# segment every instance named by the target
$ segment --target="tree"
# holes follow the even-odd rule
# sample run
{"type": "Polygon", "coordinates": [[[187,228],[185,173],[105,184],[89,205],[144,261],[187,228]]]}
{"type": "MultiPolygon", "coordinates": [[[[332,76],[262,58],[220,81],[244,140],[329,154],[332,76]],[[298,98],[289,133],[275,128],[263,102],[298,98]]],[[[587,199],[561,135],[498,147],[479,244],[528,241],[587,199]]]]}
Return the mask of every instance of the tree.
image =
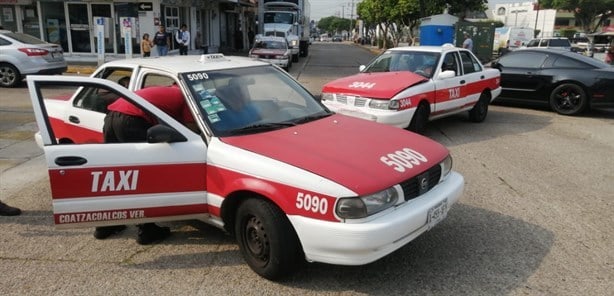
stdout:
{"type": "Polygon", "coordinates": [[[331,16],[320,19],[317,26],[321,29],[320,30],[326,31],[326,32],[335,34],[340,32],[341,31],[346,30],[350,30],[350,20],[348,19],[340,18],[335,16],[331,16]]]}
{"type": "Polygon", "coordinates": [[[591,33],[595,32],[613,12],[614,4],[614,0],[540,0],[539,4],[541,8],[550,9],[557,9],[566,10],[574,13],[575,18],[584,32],[591,33]]]}
{"type": "Polygon", "coordinates": [[[443,12],[445,8],[448,8],[450,13],[459,15],[463,18],[467,11],[476,10],[485,11],[487,0],[433,0],[429,1],[417,0],[364,0],[358,4],[357,9],[359,17],[368,24],[370,29],[376,27],[380,27],[383,32],[383,36],[390,37],[393,42],[393,46],[397,45],[405,28],[408,28],[409,37],[413,39],[411,32],[419,25],[419,21],[422,16],[427,15],[439,14],[443,12]]]}

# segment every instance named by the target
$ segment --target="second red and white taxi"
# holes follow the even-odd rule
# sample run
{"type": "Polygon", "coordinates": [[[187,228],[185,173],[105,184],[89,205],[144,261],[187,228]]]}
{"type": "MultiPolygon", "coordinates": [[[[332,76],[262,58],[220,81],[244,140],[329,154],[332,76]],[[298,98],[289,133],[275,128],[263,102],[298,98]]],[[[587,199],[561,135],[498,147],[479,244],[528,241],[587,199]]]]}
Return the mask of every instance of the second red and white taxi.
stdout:
{"type": "Polygon", "coordinates": [[[447,149],[431,139],[400,129],[330,112],[286,72],[271,64],[243,57],[227,57],[217,54],[200,57],[190,56],[132,59],[105,64],[91,77],[67,77],[29,76],[28,85],[39,130],[39,137],[49,169],[54,221],[58,228],[105,226],[194,219],[202,220],[235,235],[242,255],[253,270],[265,278],[276,279],[287,274],[297,266],[297,260],[347,265],[360,265],[375,261],[407,244],[445,218],[450,208],[462,195],[465,179],[452,169],[452,159],[447,149]],[[107,104],[120,96],[144,110],[159,123],[149,129],[146,143],[103,143],[101,133],[107,104]],[[197,132],[188,128],[132,91],[154,85],[180,88],[198,126],[197,132]],[[64,91],[73,88],[75,94],[63,100],[45,98],[64,91]],[[244,116],[235,107],[239,100],[251,115],[244,116]],[[130,78],[127,88],[117,83],[123,81],[130,78]]]}
{"type": "Polygon", "coordinates": [[[421,133],[428,121],[469,110],[469,119],[475,122],[481,122],[485,120],[490,102],[501,93],[499,70],[484,67],[473,53],[465,49],[454,47],[451,43],[441,46],[427,46],[401,47],[389,49],[375,59],[368,66],[361,66],[359,74],[335,80],[325,85],[322,91],[322,100],[325,105],[335,112],[412,130],[421,133]]]}

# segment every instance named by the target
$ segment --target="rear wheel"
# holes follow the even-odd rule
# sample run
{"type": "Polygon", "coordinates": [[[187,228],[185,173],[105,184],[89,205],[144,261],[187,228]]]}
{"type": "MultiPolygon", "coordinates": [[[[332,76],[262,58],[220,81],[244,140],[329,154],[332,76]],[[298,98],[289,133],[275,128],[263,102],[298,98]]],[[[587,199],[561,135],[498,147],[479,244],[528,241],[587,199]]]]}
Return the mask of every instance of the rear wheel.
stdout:
{"type": "Polygon", "coordinates": [[[299,54],[295,54],[297,55],[293,55],[292,58],[292,62],[298,62],[299,60],[299,54]]]}
{"type": "Polygon", "coordinates": [[[579,85],[571,83],[566,83],[558,86],[553,90],[550,96],[550,105],[552,109],[556,112],[560,114],[567,115],[574,115],[582,112],[586,108],[588,101],[587,96],[583,89],[579,85]]]}
{"type": "Polygon", "coordinates": [[[480,97],[474,106],[469,112],[469,119],[474,122],[482,122],[486,119],[491,96],[488,92],[483,92],[480,96],[480,97]]]}
{"type": "Polygon", "coordinates": [[[427,125],[430,111],[428,105],[425,103],[421,103],[417,108],[412,118],[408,127],[409,130],[421,134],[423,134],[427,125]]]}
{"type": "Polygon", "coordinates": [[[247,263],[256,273],[269,280],[273,280],[289,274],[294,270],[295,266],[298,261],[300,250],[298,239],[290,223],[284,213],[271,203],[260,199],[252,198],[245,201],[239,206],[236,218],[235,229],[235,234],[242,254],[247,263]]]}
{"type": "Polygon", "coordinates": [[[18,70],[17,68],[10,64],[6,63],[0,63],[0,86],[7,87],[13,87],[18,84],[21,80],[21,75],[18,70]]]}

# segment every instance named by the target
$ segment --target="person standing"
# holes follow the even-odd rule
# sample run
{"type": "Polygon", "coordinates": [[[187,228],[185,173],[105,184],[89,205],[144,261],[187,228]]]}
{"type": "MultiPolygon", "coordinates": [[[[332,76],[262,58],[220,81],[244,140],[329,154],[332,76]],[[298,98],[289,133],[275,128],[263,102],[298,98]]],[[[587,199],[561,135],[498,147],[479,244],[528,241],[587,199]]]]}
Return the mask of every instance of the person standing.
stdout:
{"type": "Polygon", "coordinates": [[[612,41],[609,47],[606,51],[606,53],[605,62],[608,64],[614,65],[614,41],[612,41]]]}
{"type": "Polygon", "coordinates": [[[179,45],[179,54],[182,55],[187,55],[190,41],[190,34],[187,30],[187,26],[186,24],[182,24],[180,29],[177,33],[176,36],[176,40],[179,45]]]}
{"type": "Polygon", "coordinates": [[[0,201],[0,216],[16,216],[21,214],[21,210],[19,208],[13,207],[10,206],[0,201]]]}
{"type": "Polygon", "coordinates": [[[149,38],[149,34],[147,33],[145,33],[141,42],[141,52],[144,58],[145,57],[150,57],[151,53],[151,48],[153,47],[153,43],[149,38]]]}
{"type": "Polygon", "coordinates": [[[465,39],[463,42],[463,48],[468,49],[468,50],[473,52],[473,42],[469,34],[470,33],[464,32],[464,35],[465,39]]]}
{"type": "Polygon", "coordinates": [[[166,32],[164,24],[159,26],[159,31],[155,33],[153,40],[153,42],[155,45],[159,56],[166,56],[168,53],[168,48],[170,44],[170,39],[167,33],[166,32]]]}
{"type": "MultiPolygon", "coordinates": [[[[158,123],[156,119],[138,107],[123,98],[119,98],[118,100],[108,106],[109,113],[104,117],[103,131],[103,135],[105,143],[125,143],[146,142],[148,129],[158,123]]],[[[180,89],[176,84],[172,86],[153,86],[138,90],[134,92],[175,119],[179,121],[193,130],[197,130],[195,121],[192,115],[180,89]]],[[[170,228],[157,226],[155,223],[138,224],[138,232],[137,243],[144,245],[151,244],[163,240],[170,235],[170,228]]],[[[116,233],[123,231],[127,227],[124,225],[119,225],[115,226],[110,226],[96,227],[94,237],[98,239],[104,239],[116,233]]]]}

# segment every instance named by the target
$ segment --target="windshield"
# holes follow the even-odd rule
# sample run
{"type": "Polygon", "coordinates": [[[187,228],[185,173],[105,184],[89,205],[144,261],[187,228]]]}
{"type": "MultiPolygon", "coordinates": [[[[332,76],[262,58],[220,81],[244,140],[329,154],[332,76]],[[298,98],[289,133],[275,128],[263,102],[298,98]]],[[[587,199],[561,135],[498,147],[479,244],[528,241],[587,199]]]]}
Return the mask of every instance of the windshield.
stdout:
{"type": "Polygon", "coordinates": [[[440,53],[434,52],[410,51],[388,51],[379,56],[366,67],[363,71],[365,73],[382,72],[409,71],[430,78],[433,73],[440,56],[440,53]]]}
{"type": "Polygon", "coordinates": [[[293,23],[293,18],[294,14],[292,13],[276,12],[268,12],[264,14],[264,23],[279,23],[288,24],[292,25],[294,22],[293,23]]]}
{"type": "Polygon", "coordinates": [[[324,117],[331,114],[325,107],[315,100],[311,94],[285,73],[270,65],[254,67],[229,69],[206,72],[195,72],[181,74],[196,101],[204,120],[212,130],[216,136],[229,136],[260,132],[283,128],[324,117]]]}

